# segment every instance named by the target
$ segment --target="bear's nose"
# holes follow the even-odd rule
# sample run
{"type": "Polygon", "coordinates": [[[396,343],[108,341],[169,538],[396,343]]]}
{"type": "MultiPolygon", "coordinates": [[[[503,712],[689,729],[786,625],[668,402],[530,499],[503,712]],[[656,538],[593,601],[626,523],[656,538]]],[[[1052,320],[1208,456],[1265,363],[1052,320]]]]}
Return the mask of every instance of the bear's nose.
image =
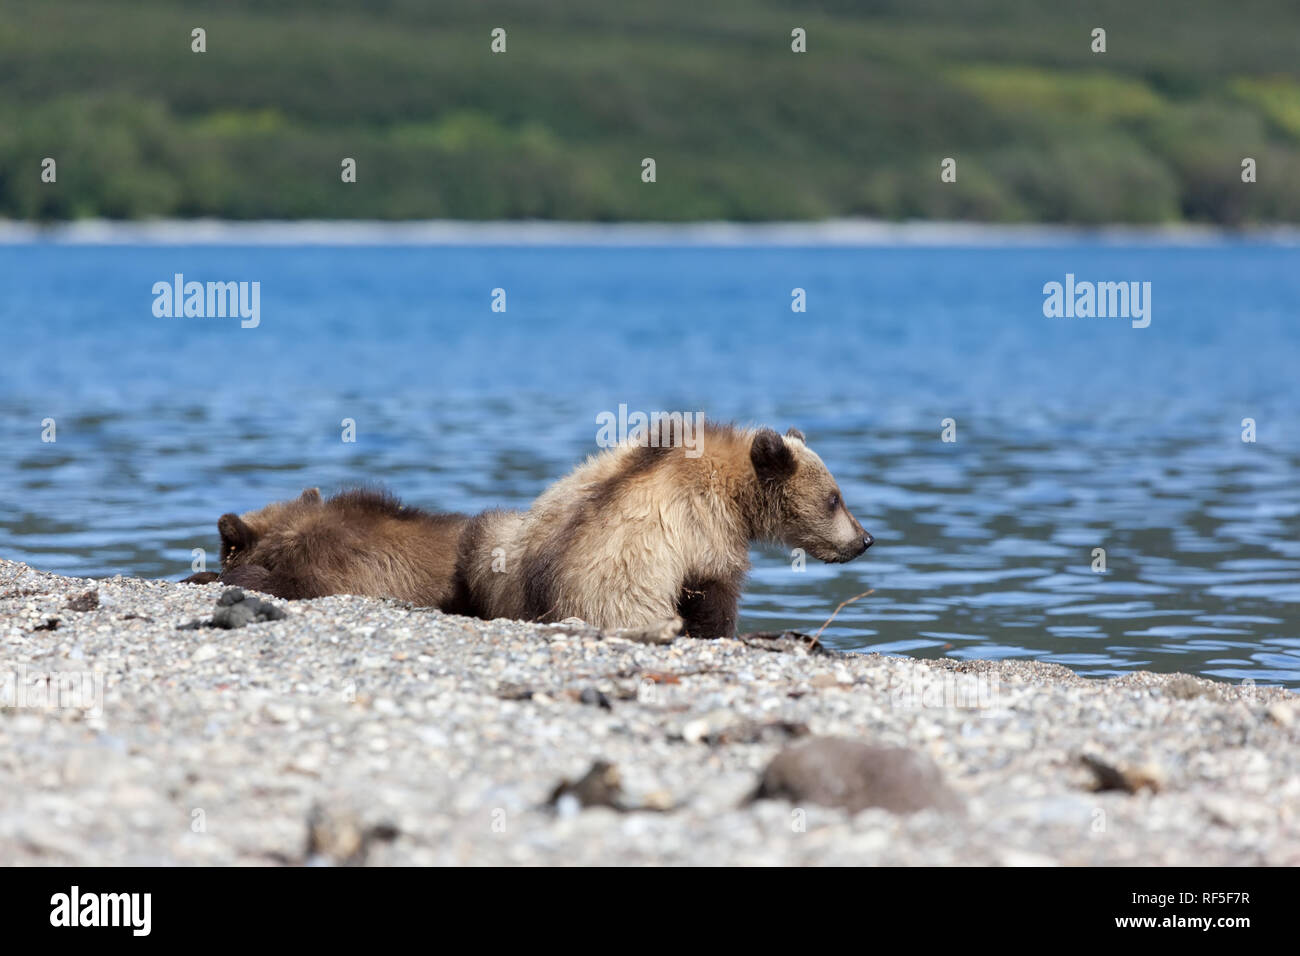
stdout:
{"type": "Polygon", "coordinates": [[[873,536],[869,533],[864,532],[863,539],[863,546],[864,550],[870,547],[874,542],[873,536]]]}

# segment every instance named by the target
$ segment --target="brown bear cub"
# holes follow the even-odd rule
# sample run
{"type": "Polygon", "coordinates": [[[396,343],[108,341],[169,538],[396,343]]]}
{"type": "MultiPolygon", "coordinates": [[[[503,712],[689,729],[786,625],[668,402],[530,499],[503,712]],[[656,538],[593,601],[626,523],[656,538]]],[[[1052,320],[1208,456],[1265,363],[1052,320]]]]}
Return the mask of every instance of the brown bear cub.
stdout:
{"type": "Polygon", "coordinates": [[[795,428],[782,436],[770,429],[749,430],[706,423],[695,458],[661,432],[659,446],[626,444],[593,457],[541,495],[527,512],[490,511],[470,520],[461,540],[455,592],[445,610],[487,618],[502,617],[552,622],[573,616],[602,628],[650,628],[680,615],[687,634],[707,638],[733,635],[752,541],[778,542],[828,562],[846,562],[862,554],[874,541],[847,509],[833,476],[795,428]]]}
{"type": "Polygon", "coordinates": [[[342,594],[397,598],[419,605],[442,607],[451,597],[459,538],[468,520],[466,515],[433,513],[405,506],[387,493],[369,490],[349,490],[324,500],[317,489],[308,489],[298,498],[239,515],[228,513],[219,518],[222,570],[219,576],[199,573],[186,580],[197,584],[216,580],[292,600],[342,594]]]}

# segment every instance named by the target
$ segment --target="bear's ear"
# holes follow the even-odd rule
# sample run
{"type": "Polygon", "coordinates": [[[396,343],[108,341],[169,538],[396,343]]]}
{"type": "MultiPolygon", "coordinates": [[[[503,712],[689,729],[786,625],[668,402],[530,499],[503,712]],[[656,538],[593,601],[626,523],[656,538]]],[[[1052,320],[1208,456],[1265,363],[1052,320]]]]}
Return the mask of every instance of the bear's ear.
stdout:
{"type": "Polygon", "coordinates": [[[235,550],[248,550],[255,542],[255,535],[236,513],[228,513],[221,516],[218,521],[218,528],[221,538],[223,556],[235,550]]]}
{"type": "Polygon", "coordinates": [[[797,440],[806,445],[806,439],[803,433],[796,428],[792,427],[786,431],[786,436],[797,440]]]}
{"type": "Polygon", "coordinates": [[[750,456],[754,469],[760,480],[767,481],[782,481],[793,475],[796,469],[796,463],[794,455],[781,436],[769,428],[763,428],[755,434],[751,447],[750,456]]]}
{"type": "Polygon", "coordinates": [[[322,500],[319,487],[304,489],[300,497],[300,501],[311,504],[320,504],[322,500]]]}

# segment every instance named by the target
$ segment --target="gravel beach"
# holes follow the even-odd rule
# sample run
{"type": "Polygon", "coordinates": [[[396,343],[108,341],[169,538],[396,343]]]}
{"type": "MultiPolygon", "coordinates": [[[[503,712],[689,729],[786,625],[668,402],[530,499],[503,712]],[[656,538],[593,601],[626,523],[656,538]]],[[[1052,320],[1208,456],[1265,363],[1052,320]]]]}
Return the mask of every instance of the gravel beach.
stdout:
{"type": "Polygon", "coordinates": [[[603,634],[576,622],[549,626],[459,618],[371,598],[337,597],[291,603],[268,599],[274,611],[218,614],[231,628],[183,625],[211,621],[226,588],[124,578],[74,580],[0,560],[0,863],[25,865],[684,864],[1300,865],[1300,701],[1287,690],[1220,684],[1184,675],[1132,674],[1108,681],[1086,680],[1059,666],[1027,662],[935,661],[824,652],[797,637],[705,641],[603,634]]]}

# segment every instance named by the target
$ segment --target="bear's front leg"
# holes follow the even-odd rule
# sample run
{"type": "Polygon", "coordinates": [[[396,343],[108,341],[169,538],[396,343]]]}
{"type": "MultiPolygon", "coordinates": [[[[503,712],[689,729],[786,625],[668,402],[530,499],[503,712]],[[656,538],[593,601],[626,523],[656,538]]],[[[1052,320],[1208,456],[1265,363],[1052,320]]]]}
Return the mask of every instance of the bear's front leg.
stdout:
{"type": "Polygon", "coordinates": [[[284,598],[292,598],[291,594],[281,593],[286,590],[268,568],[258,565],[240,565],[222,572],[219,579],[222,584],[265,593],[284,598]]]}
{"type": "Polygon", "coordinates": [[[683,583],[678,601],[678,611],[684,622],[684,632],[690,636],[700,638],[730,637],[734,635],[738,610],[739,588],[730,582],[714,579],[704,580],[689,580],[683,583]]]}
{"type": "Polygon", "coordinates": [[[215,572],[198,572],[178,581],[178,583],[203,584],[218,582],[220,576],[215,572]]]}

